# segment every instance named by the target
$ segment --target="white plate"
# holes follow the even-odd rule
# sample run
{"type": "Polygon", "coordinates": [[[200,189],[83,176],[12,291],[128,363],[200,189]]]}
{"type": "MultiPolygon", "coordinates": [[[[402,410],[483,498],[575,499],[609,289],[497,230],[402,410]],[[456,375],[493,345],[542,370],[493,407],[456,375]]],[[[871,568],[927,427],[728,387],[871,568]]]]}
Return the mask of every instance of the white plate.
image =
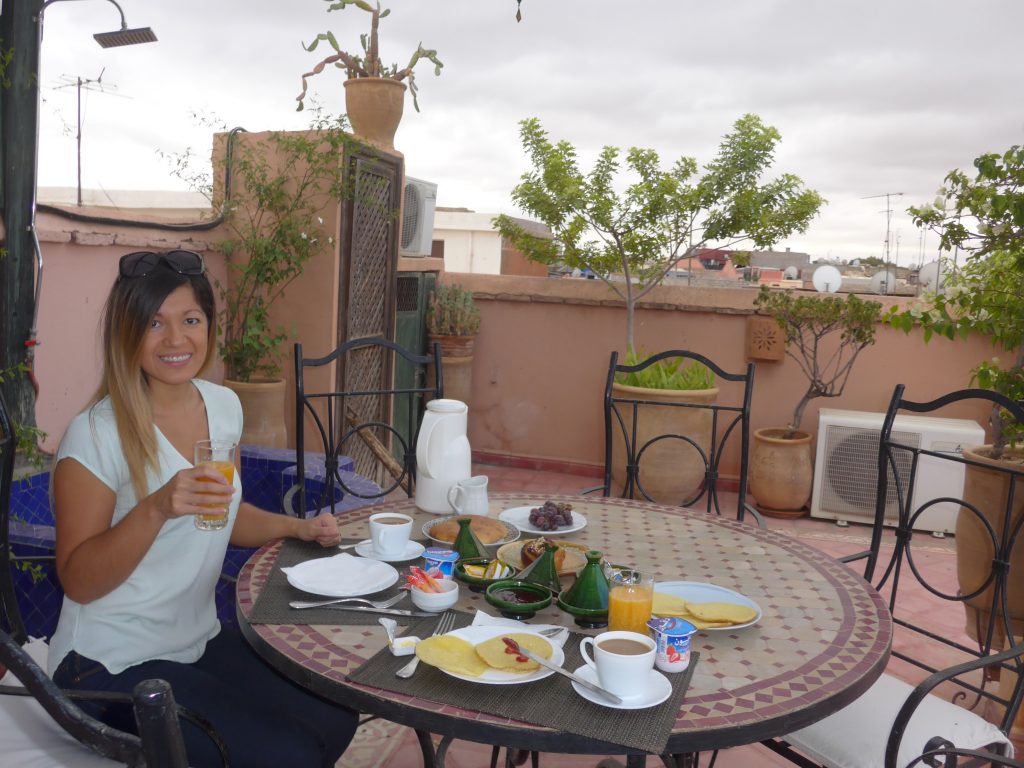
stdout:
{"type": "MultiPolygon", "coordinates": [[[[490,669],[477,678],[443,670],[448,675],[468,682],[501,685],[525,683],[545,678],[554,674],[553,670],[543,667],[526,675],[490,669]]],[[[460,638],[475,645],[497,636],[516,633],[537,634],[529,629],[495,626],[470,626],[447,633],[451,636],[460,638]]],[[[560,666],[564,663],[564,654],[561,647],[547,638],[543,638],[551,644],[552,650],[551,662],[560,666]]]]}
{"type": "MultiPolygon", "coordinates": [[[[647,687],[644,693],[639,696],[624,698],[622,704],[615,704],[600,695],[589,690],[572,680],[571,685],[580,696],[596,704],[610,708],[626,710],[641,709],[651,707],[661,703],[668,699],[672,692],[672,686],[669,680],[661,673],[652,669],[649,675],[647,687]]],[[[585,664],[573,672],[579,677],[596,685],[600,685],[595,669],[585,664]]]]}
{"type": "Polygon", "coordinates": [[[386,562],[405,562],[419,557],[425,552],[425,547],[420,543],[413,541],[408,541],[404,552],[397,556],[385,556],[375,553],[372,546],[372,541],[368,539],[360,542],[354,548],[356,553],[365,558],[386,562]]]}
{"type": "Polygon", "coordinates": [[[587,521],[583,515],[575,510],[571,511],[572,522],[570,526],[563,527],[550,531],[544,531],[530,524],[529,519],[530,512],[541,505],[508,508],[498,515],[499,520],[515,525],[522,533],[533,534],[547,537],[568,534],[579,531],[586,527],[587,521]]]}
{"type": "MultiPolygon", "coordinates": [[[[448,548],[454,547],[454,541],[445,541],[432,535],[432,531],[433,527],[449,520],[451,516],[431,519],[422,525],[422,533],[428,538],[435,542],[448,548]]],[[[500,546],[518,540],[521,534],[518,527],[502,520],[501,523],[506,527],[506,535],[497,541],[489,543],[482,542],[486,547],[491,548],[500,546]]]]}
{"type": "Polygon", "coordinates": [[[759,605],[749,598],[735,591],[709,583],[682,581],[671,581],[655,583],[654,591],[678,597],[688,601],[697,603],[712,602],[727,602],[747,606],[757,611],[756,617],[750,622],[722,627],[707,628],[700,631],[731,631],[750,626],[758,622],[762,617],[762,611],[759,605]]]}
{"type": "Polygon", "coordinates": [[[385,589],[398,581],[399,575],[395,568],[383,562],[355,557],[345,552],[334,556],[309,560],[283,570],[289,583],[300,590],[325,597],[350,597],[368,595],[385,589]]]}

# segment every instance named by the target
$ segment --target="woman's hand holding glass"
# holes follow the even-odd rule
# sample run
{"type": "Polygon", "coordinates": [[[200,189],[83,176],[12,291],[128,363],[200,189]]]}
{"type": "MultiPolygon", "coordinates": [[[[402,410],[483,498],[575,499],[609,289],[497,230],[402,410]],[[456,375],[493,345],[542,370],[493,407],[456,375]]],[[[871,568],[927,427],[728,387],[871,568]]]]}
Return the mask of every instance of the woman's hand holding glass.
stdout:
{"type": "Polygon", "coordinates": [[[235,493],[235,487],[227,481],[222,473],[210,465],[202,465],[179,471],[163,486],[150,496],[161,515],[167,519],[173,519],[189,515],[194,516],[209,515],[212,506],[227,510],[235,493]]]}

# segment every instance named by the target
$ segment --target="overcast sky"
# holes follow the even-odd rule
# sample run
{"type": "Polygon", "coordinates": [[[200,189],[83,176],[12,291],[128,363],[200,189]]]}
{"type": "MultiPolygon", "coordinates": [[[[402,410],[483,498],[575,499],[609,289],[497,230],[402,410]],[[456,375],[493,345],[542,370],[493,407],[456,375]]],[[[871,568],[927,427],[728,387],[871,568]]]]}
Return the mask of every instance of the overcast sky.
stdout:
{"type": "MultiPolygon", "coordinates": [[[[902,264],[918,263],[923,243],[905,208],[932,199],[948,170],[970,168],[974,156],[1024,143],[1024,58],[1020,52],[1024,15],[1023,0],[626,0],[522,0],[523,22],[515,23],[516,0],[390,0],[391,15],[381,21],[381,58],[404,65],[418,42],[437,50],[446,67],[436,79],[429,64],[417,68],[421,113],[414,112],[410,98],[394,144],[405,154],[407,175],[438,182],[438,205],[517,214],[509,193],[527,167],[518,136],[518,120],[536,115],[553,138],[575,143],[585,170],[603,145],[653,147],[666,166],[684,154],[706,163],[739,115],[753,111],[782,133],[775,171],[795,173],[830,201],[808,231],[779,244],[820,257],[884,256],[886,198],[861,199],[894,192],[890,254],[902,264]]],[[[83,90],[83,184],[84,188],[166,190],[186,188],[159,155],[192,148],[203,158],[209,156],[210,130],[192,119],[194,111],[249,130],[302,128],[309,114],[294,111],[301,75],[329,52],[302,50],[320,32],[332,30],[343,49],[357,50],[370,16],[354,7],[328,13],[325,0],[120,0],[130,27],[152,26],[159,43],[103,50],[91,34],[118,28],[117,11],[105,1],[54,3],[46,12],[42,59],[40,186],[75,186],[76,77],[102,80],[106,93],[83,90]]],[[[311,94],[331,113],[344,112],[343,71],[331,69],[311,79],[311,94]]],[[[927,261],[936,247],[934,235],[923,242],[927,261]]]]}

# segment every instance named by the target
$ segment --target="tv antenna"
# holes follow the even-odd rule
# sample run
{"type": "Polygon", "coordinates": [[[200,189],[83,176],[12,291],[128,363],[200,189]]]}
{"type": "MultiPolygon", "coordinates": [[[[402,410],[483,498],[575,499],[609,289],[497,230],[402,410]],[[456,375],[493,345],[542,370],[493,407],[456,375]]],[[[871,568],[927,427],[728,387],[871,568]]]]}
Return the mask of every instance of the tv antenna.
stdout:
{"type": "Polygon", "coordinates": [[[891,206],[891,198],[901,196],[905,193],[902,192],[889,192],[881,194],[866,196],[859,199],[876,199],[884,197],[886,201],[886,209],[882,212],[886,214],[886,232],[884,244],[885,261],[885,269],[888,270],[891,262],[891,242],[892,238],[891,225],[893,210],[891,206]]]}
{"type": "Polygon", "coordinates": [[[82,172],[81,157],[83,120],[82,115],[82,90],[99,92],[109,95],[121,95],[110,92],[117,89],[115,85],[103,82],[104,67],[97,77],[93,79],[65,75],[61,77],[63,84],[55,87],[54,90],[72,87],[76,87],[77,97],[76,140],[77,172],[77,206],[81,207],[83,203],[82,194],[82,172]]]}

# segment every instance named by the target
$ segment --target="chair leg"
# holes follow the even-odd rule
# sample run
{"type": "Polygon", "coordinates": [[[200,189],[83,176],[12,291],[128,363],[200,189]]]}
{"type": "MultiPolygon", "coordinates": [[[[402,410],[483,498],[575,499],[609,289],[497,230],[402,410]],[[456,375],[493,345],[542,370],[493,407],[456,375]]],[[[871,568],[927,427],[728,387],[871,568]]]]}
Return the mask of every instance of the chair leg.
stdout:
{"type": "Polygon", "coordinates": [[[435,768],[443,765],[443,756],[436,755],[430,733],[416,729],[415,731],[421,750],[424,768],[435,768]],[[442,760],[438,763],[438,757],[442,760]]]}

